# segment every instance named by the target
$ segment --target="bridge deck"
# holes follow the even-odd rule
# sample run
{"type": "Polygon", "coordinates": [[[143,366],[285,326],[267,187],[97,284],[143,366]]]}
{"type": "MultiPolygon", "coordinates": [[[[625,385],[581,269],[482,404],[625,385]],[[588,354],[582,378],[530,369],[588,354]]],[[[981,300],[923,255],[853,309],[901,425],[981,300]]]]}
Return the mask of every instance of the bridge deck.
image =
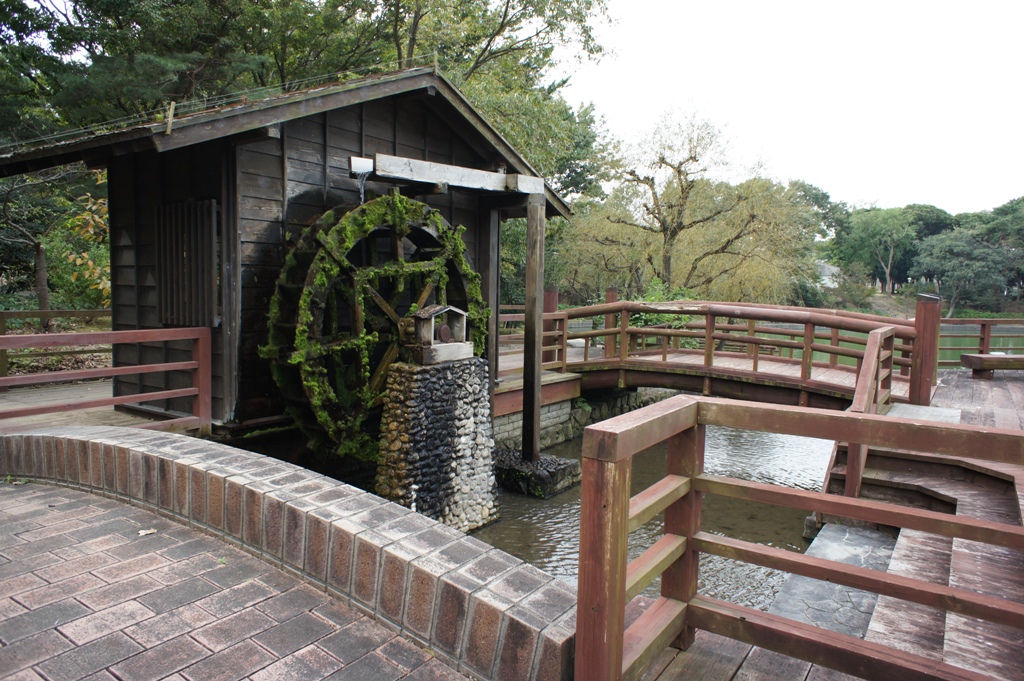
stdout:
{"type": "MultiPolygon", "coordinates": [[[[701,376],[728,376],[745,382],[766,385],[786,384],[792,386],[803,385],[808,391],[835,392],[852,395],[856,381],[856,367],[822,362],[814,363],[809,381],[801,380],[801,361],[776,356],[760,355],[755,372],[753,357],[738,353],[715,352],[711,368],[704,367],[704,352],[699,350],[669,352],[665,357],[660,353],[631,353],[624,366],[618,358],[604,359],[601,348],[591,349],[585,361],[583,348],[569,347],[567,353],[567,371],[579,373],[612,369],[621,367],[655,373],[682,373],[701,376]]],[[[502,372],[522,371],[523,354],[508,354],[500,357],[499,368],[502,372]]],[[[909,381],[907,377],[894,374],[892,392],[895,400],[906,400],[909,394],[909,381]]]]}

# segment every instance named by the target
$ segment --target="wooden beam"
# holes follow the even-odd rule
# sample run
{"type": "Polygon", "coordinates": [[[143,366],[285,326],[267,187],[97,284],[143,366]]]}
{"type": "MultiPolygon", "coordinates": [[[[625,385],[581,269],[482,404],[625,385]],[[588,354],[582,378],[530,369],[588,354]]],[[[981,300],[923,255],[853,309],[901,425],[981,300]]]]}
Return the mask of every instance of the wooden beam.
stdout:
{"type": "Polygon", "coordinates": [[[686,617],[688,622],[713,633],[771,650],[865,679],[881,681],[896,679],[903,681],[989,681],[991,677],[892,648],[779,616],[701,596],[692,600],[687,607],[686,617]]]}
{"type": "Polygon", "coordinates": [[[864,590],[970,617],[982,619],[1024,630],[1024,605],[988,595],[838,562],[726,537],[700,532],[693,537],[694,548],[698,551],[807,577],[864,590]]]}
{"type": "Polygon", "coordinates": [[[699,423],[859,443],[877,446],[950,455],[959,457],[1024,465],[1024,432],[953,424],[946,424],[865,414],[838,413],[819,409],[760,404],[754,405],[713,398],[700,398],[699,423]]]}
{"type": "Polygon", "coordinates": [[[948,537],[965,539],[1024,551],[1024,527],[925,510],[899,506],[883,502],[849,498],[831,494],[786,488],[712,475],[702,475],[692,481],[692,488],[703,493],[844,517],[874,523],[918,530],[948,537]]]}
{"type": "Polygon", "coordinates": [[[532,194],[528,201],[525,303],[523,415],[522,454],[524,461],[538,461],[540,457],[540,425],[542,356],[542,322],[543,318],[542,301],[544,267],[545,217],[545,199],[543,194],[532,194]]]}
{"type": "Polygon", "coordinates": [[[388,155],[377,153],[375,157],[375,176],[384,178],[410,181],[437,185],[442,184],[458,187],[496,192],[510,192],[522,194],[544,194],[544,182],[542,178],[523,175],[500,173],[388,155]]]}
{"type": "Polygon", "coordinates": [[[640,452],[694,426],[697,422],[697,402],[693,397],[678,395],[633,412],[627,413],[587,427],[584,432],[583,457],[611,461],[627,459],[640,452]]]}

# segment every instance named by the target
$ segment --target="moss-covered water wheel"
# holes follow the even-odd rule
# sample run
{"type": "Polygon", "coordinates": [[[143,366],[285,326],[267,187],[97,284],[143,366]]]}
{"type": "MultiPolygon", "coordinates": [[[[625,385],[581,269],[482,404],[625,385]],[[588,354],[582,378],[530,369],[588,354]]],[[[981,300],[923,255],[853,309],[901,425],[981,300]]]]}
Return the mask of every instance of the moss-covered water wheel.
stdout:
{"type": "Polygon", "coordinates": [[[272,361],[272,372],[286,402],[287,411],[306,434],[314,451],[371,459],[377,456],[380,403],[389,366],[398,358],[402,322],[422,306],[434,303],[450,304],[469,312],[471,329],[478,353],[482,350],[488,312],[482,301],[479,275],[472,271],[464,256],[463,227],[451,227],[434,209],[396,193],[379,198],[351,210],[343,207],[327,212],[302,234],[287,258],[271,301],[268,344],[262,354],[272,361]]]}

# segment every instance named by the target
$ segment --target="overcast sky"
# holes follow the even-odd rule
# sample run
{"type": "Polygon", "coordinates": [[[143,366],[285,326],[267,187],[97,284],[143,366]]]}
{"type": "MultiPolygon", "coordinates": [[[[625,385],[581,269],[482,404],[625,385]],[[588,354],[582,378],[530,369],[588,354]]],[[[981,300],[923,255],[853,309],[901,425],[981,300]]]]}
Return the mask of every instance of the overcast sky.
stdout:
{"type": "Polygon", "coordinates": [[[696,112],[722,129],[742,161],[762,160],[767,174],[780,180],[801,179],[827,190],[834,199],[862,206],[896,207],[912,203],[933,204],[952,213],[987,210],[1024,194],[1024,0],[842,2],[773,0],[607,0],[614,24],[600,28],[601,43],[613,52],[596,64],[571,65],[572,78],[564,95],[573,104],[592,102],[611,133],[627,141],[639,141],[666,111],[696,112]]]}

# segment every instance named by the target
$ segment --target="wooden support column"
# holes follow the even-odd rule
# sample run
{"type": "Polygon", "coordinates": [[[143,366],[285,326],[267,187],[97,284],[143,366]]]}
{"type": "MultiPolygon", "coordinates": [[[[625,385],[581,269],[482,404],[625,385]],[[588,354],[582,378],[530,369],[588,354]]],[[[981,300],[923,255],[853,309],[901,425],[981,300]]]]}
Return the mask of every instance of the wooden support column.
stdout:
{"type": "Polygon", "coordinates": [[[927,406],[930,402],[932,387],[935,383],[938,361],[938,355],[941,303],[941,297],[927,294],[918,294],[914,324],[917,334],[914,344],[909,392],[909,399],[911,404],[927,406]]]}
{"type": "MultiPolygon", "coordinates": [[[[616,347],[616,335],[606,335],[604,338],[604,355],[606,359],[612,359],[617,356],[616,347]]],[[[614,287],[606,288],[605,303],[613,303],[618,301],[617,289],[614,287]]],[[[605,330],[611,330],[616,328],[615,314],[607,314],[605,317],[605,330]]]]}
{"type": "Polygon", "coordinates": [[[491,313],[487,321],[487,328],[488,339],[486,352],[488,363],[489,377],[488,381],[492,415],[494,407],[494,394],[497,380],[499,359],[498,344],[499,293],[500,273],[500,226],[501,220],[499,211],[491,209],[486,212],[484,223],[488,228],[482,235],[479,253],[482,262],[487,262],[487,267],[482,274],[481,288],[484,301],[491,313]]]}
{"type": "Polygon", "coordinates": [[[540,457],[540,430],[542,343],[542,300],[544,265],[544,248],[546,223],[545,210],[546,205],[544,194],[530,194],[527,201],[527,236],[524,346],[522,455],[524,461],[538,461],[540,457]]]}

